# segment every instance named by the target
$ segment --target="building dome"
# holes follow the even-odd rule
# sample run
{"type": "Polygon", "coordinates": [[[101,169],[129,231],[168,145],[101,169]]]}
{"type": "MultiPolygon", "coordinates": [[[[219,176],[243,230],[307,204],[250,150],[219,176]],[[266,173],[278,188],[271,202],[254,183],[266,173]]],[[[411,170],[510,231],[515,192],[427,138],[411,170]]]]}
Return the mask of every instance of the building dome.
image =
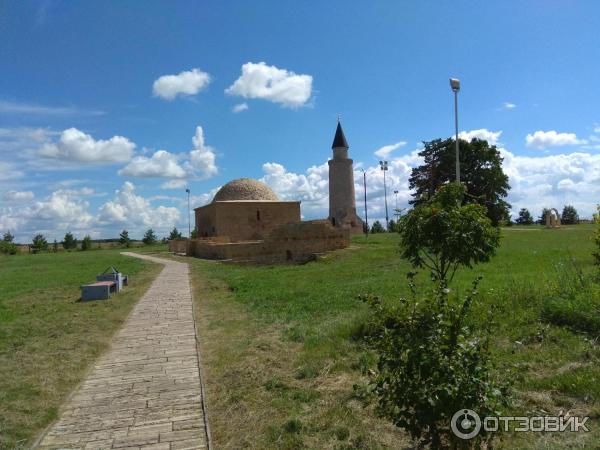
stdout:
{"type": "Polygon", "coordinates": [[[225,201],[279,201],[279,199],[275,193],[265,184],[256,180],[248,178],[243,178],[239,179],[233,180],[223,186],[216,194],[212,202],[225,201]]]}

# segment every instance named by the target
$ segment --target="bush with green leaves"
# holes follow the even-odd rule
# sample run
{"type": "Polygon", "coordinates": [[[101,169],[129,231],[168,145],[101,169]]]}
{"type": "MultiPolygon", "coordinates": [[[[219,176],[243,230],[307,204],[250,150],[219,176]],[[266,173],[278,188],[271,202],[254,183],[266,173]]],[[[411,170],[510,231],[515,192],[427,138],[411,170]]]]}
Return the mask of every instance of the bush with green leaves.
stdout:
{"type": "Polygon", "coordinates": [[[7,232],[4,232],[2,241],[8,243],[13,243],[14,239],[14,235],[12,235],[10,231],[5,231],[7,232]]]}
{"type": "Polygon", "coordinates": [[[565,205],[562,212],[561,217],[561,223],[566,225],[575,224],[579,224],[579,216],[576,209],[571,205],[565,205]]]}
{"type": "Polygon", "coordinates": [[[533,217],[527,208],[522,208],[519,212],[518,218],[515,220],[516,224],[523,225],[531,225],[535,222],[534,221],[533,217]]]}
{"type": "Polygon", "coordinates": [[[64,237],[63,240],[62,245],[65,250],[69,250],[77,248],[77,240],[71,232],[67,232],[64,237]]]}
{"type": "Polygon", "coordinates": [[[470,268],[475,264],[489,261],[499,244],[500,230],[493,226],[486,214],[486,209],[481,205],[472,203],[462,204],[466,191],[464,185],[457,183],[450,183],[443,186],[425,203],[421,203],[401,218],[399,224],[401,239],[401,254],[416,267],[425,267],[430,269],[433,277],[441,284],[446,285],[451,282],[458,267],[462,266],[470,268]]]}
{"type": "Polygon", "coordinates": [[[174,227],[171,231],[168,239],[171,240],[182,239],[182,235],[181,232],[178,231],[176,227],[174,227]]]}
{"type": "Polygon", "coordinates": [[[157,241],[157,237],[153,230],[152,229],[148,229],[145,233],[142,242],[147,245],[151,245],[156,243],[157,241]]]}
{"type": "Polygon", "coordinates": [[[92,240],[90,236],[88,235],[87,235],[83,238],[81,248],[82,252],[83,251],[91,250],[92,246],[92,240]]]}
{"type": "Polygon", "coordinates": [[[36,252],[37,251],[47,250],[48,246],[48,242],[43,234],[38,234],[36,235],[35,235],[32,241],[32,246],[36,252]]]}
{"type": "Polygon", "coordinates": [[[131,240],[129,236],[129,234],[127,230],[123,230],[120,234],[119,239],[120,244],[126,247],[130,247],[131,245],[131,240]]]}
{"type": "Polygon", "coordinates": [[[17,254],[18,250],[17,246],[14,243],[3,240],[1,241],[0,242],[0,253],[3,254],[9,255],[13,255],[17,254]]]}
{"type": "Polygon", "coordinates": [[[376,220],[371,227],[371,234],[382,233],[386,232],[380,221],[376,220]]]}
{"type": "Polygon", "coordinates": [[[493,437],[483,432],[470,441],[462,441],[451,432],[451,419],[456,412],[462,409],[472,409],[482,416],[499,414],[498,408],[509,403],[508,385],[497,381],[492,376],[493,370],[489,345],[493,323],[491,311],[484,330],[479,331],[468,325],[467,319],[472,305],[477,296],[478,279],[474,282],[471,292],[463,299],[450,300],[447,290],[437,287],[432,293],[418,297],[413,280],[414,273],[409,273],[409,283],[412,294],[408,300],[403,298],[393,307],[386,307],[377,296],[367,295],[360,298],[372,308],[371,321],[366,328],[370,331],[366,341],[378,355],[377,371],[371,382],[372,391],[378,399],[377,410],[380,415],[389,419],[397,426],[408,431],[419,447],[428,446],[434,449],[474,447],[489,440],[493,437]]]}

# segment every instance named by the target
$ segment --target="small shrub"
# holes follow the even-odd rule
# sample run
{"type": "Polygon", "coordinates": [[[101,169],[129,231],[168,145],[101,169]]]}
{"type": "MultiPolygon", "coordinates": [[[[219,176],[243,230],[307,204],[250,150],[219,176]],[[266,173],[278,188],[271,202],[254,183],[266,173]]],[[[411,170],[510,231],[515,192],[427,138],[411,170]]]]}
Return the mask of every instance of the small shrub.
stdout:
{"type": "Polygon", "coordinates": [[[66,250],[74,249],[77,248],[77,241],[71,232],[67,232],[64,237],[62,244],[63,248],[66,250]]]}
{"type": "Polygon", "coordinates": [[[13,243],[2,240],[1,242],[0,240],[0,253],[8,255],[13,255],[17,254],[18,250],[17,246],[13,243]]]}
{"type": "MultiPolygon", "coordinates": [[[[455,412],[461,409],[472,409],[482,416],[497,414],[497,408],[508,403],[507,384],[499,383],[492,378],[491,356],[489,346],[492,324],[491,313],[485,329],[479,330],[467,325],[466,320],[477,293],[478,280],[474,281],[472,291],[461,301],[451,301],[445,289],[436,289],[432,295],[417,299],[412,273],[408,275],[412,294],[412,299],[402,299],[395,308],[384,307],[379,298],[369,295],[360,297],[373,309],[372,329],[379,331],[367,340],[378,355],[377,371],[372,380],[373,392],[378,399],[377,411],[397,426],[406,429],[419,445],[428,445],[436,449],[466,444],[451,433],[450,422],[455,412]]],[[[477,445],[490,440],[491,436],[481,433],[467,445],[477,445]]]]}
{"type": "Polygon", "coordinates": [[[90,236],[88,235],[87,235],[83,238],[81,248],[82,252],[83,251],[91,250],[92,246],[92,240],[90,236]]]}
{"type": "Polygon", "coordinates": [[[48,246],[48,242],[43,234],[38,234],[33,238],[32,243],[32,247],[37,251],[47,250],[48,246]]]}
{"type": "Polygon", "coordinates": [[[302,423],[300,420],[296,419],[290,419],[285,423],[283,427],[284,431],[285,431],[289,433],[299,433],[302,429],[302,423]]]}
{"type": "Polygon", "coordinates": [[[157,241],[157,237],[153,230],[152,229],[148,229],[145,233],[143,238],[142,240],[145,245],[152,245],[156,243],[157,241]]]}

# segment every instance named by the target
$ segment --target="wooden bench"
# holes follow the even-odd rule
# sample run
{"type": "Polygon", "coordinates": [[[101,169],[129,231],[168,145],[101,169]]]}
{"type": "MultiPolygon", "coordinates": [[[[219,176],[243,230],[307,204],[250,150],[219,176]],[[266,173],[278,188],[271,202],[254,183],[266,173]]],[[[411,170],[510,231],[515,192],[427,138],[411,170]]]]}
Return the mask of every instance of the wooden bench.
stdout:
{"type": "Polygon", "coordinates": [[[83,301],[103,299],[110,299],[110,293],[116,291],[116,283],[113,281],[99,281],[94,283],[80,286],[81,290],[81,300],[83,301]]]}

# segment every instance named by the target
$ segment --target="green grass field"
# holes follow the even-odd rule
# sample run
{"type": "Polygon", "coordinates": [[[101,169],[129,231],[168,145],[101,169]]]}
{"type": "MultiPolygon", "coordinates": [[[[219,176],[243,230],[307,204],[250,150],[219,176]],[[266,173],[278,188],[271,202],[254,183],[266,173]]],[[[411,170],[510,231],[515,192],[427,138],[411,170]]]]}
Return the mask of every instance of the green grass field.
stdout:
{"type": "MultiPolygon", "coordinates": [[[[411,444],[402,433],[375,417],[362,394],[368,369],[374,361],[358,337],[368,309],[355,298],[365,292],[381,296],[387,302],[394,302],[407,291],[406,276],[411,267],[398,257],[398,235],[374,235],[354,238],[352,247],[303,266],[239,266],[192,260],[203,354],[206,368],[213,433],[218,447],[281,448],[392,448],[411,444]]],[[[483,275],[478,302],[470,323],[485,322],[490,304],[499,306],[493,351],[499,374],[512,379],[515,399],[509,413],[533,415],[554,414],[561,410],[578,415],[590,415],[592,433],[544,435],[529,433],[502,437],[501,446],[508,448],[583,448],[599,441],[600,385],[600,349],[595,341],[600,332],[598,317],[600,302],[597,286],[589,281],[592,270],[592,226],[582,225],[549,230],[537,226],[504,228],[501,247],[491,263],[458,273],[452,287],[454,294],[466,291],[477,274],[483,275]],[[590,334],[582,333],[576,310],[568,306],[574,302],[591,316],[590,334]],[[555,305],[554,314],[547,314],[548,304],[555,305]]],[[[425,289],[429,282],[424,272],[417,279],[425,289]]]]}
{"type": "MultiPolygon", "coordinates": [[[[361,329],[369,312],[356,296],[372,292],[391,304],[407,293],[406,274],[411,267],[398,256],[398,235],[357,236],[350,247],[304,265],[264,266],[240,266],[167,255],[164,245],[137,249],[190,263],[203,370],[207,389],[210,426],[216,448],[316,448],[345,449],[410,448],[411,442],[403,432],[373,414],[373,403],[364,389],[374,358],[361,339],[361,329]]],[[[596,343],[600,330],[600,298],[598,285],[593,281],[591,226],[582,225],[552,230],[534,226],[503,228],[501,248],[490,263],[459,272],[451,287],[454,296],[467,290],[476,275],[483,275],[477,305],[469,319],[474,325],[485,321],[491,304],[499,307],[493,352],[498,374],[512,379],[514,401],[507,414],[546,415],[564,411],[576,415],[590,415],[590,433],[524,434],[501,435],[500,448],[593,448],[600,439],[599,422],[600,406],[600,348],[596,343]]],[[[62,402],[84,375],[91,362],[98,356],[160,268],[139,260],[120,256],[117,249],[97,251],[0,257],[0,448],[27,448],[40,431],[55,418],[62,402]],[[108,302],[78,303],[78,285],[90,281],[110,264],[133,276],[131,287],[108,302]]],[[[430,286],[425,272],[416,279],[422,288],[430,286]]]]}
{"type": "Polygon", "coordinates": [[[40,431],[56,418],[60,405],[85,374],[88,367],[106,347],[114,333],[121,325],[131,308],[161,268],[141,260],[121,256],[117,250],[95,250],[86,252],[67,252],[30,255],[0,256],[0,449],[29,448],[40,431]],[[130,286],[109,300],[79,303],[79,285],[92,281],[110,265],[114,265],[122,272],[130,275],[130,286]]]}

